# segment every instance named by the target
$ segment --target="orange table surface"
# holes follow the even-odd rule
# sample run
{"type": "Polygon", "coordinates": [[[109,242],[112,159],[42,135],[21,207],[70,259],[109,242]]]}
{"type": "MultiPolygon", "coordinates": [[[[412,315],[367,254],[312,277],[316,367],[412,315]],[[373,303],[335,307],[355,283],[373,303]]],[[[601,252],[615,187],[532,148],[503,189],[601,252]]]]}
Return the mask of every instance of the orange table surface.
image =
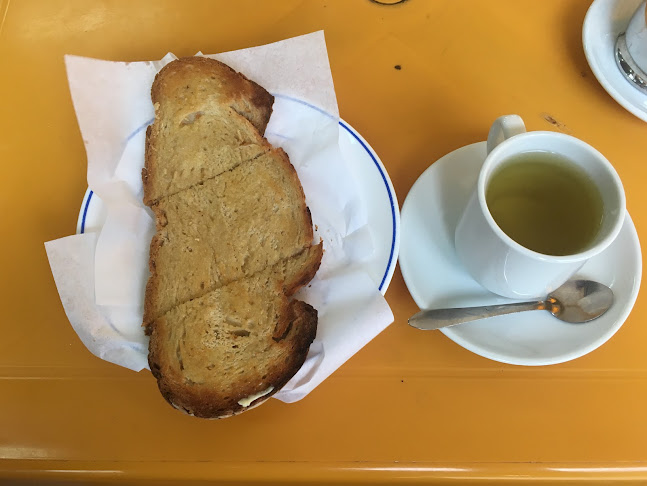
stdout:
{"type": "Polygon", "coordinates": [[[501,114],[521,114],[529,129],[563,131],[591,143],[612,161],[624,182],[629,209],[641,239],[647,238],[647,124],[623,109],[600,86],[585,60],[580,33],[590,0],[410,1],[387,7],[368,0],[196,1],[3,0],[0,12],[0,92],[2,96],[0,123],[2,238],[0,245],[0,327],[0,478],[63,481],[151,483],[219,480],[275,483],[484,482],[531,482],[619,480],[647,482],[647,302],[642,294],[620,332],[601,348],[575,361],[547,367],[529,368],[504,365],[471,354],[438,332],[423,333],[408,327],[406,318],[418,310],[397,270],[386,296],[396,321],[301,402],[289,405],[273,400],[253,411],[224,421],[204,421],[175,412],[162,399],[149,372],[134,373],[98,359],[86,350],[67,321],[48,265],[43,242],[72,234],[86,183],[86,159],[67,84],[62,55],[68,53],[99,58],[130,61],[161,58],[169,50],[178,55],[219,52],[263,44],[324,29],[341,115],[367,139],[385,163],[401,204],[415,180],[432,162],[458,147],[484,139],[492,121],[501,114]]]}

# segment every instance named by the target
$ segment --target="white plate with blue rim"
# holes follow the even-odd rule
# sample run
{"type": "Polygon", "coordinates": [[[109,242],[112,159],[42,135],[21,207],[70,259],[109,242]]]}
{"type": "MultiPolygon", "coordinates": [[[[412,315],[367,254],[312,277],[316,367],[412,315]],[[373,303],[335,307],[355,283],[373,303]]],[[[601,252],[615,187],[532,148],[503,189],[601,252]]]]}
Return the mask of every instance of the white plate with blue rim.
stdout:
{"type": "MultiPolygon", "coordinates": [[[[339,141],[341,151],[357,184],[358,192],[364,203],[366,209],[368,222],[373,236],[373,251],[370,258],[365,259],[362,263],[363,268],[376,284],[381,293],[385,293],[391,281],[397,262],[400,238],[400,216],[398,203],[392,183],[384,166],[376,153],[362,136],[348,123],[340,119],[339,123],[340,131],[339,141]]],[[[84,197],[77,223],[77,234],[92,231],[97,231],[103,226],[106,216],[105,206],[97,195],[88,188],[84,197]]]]}

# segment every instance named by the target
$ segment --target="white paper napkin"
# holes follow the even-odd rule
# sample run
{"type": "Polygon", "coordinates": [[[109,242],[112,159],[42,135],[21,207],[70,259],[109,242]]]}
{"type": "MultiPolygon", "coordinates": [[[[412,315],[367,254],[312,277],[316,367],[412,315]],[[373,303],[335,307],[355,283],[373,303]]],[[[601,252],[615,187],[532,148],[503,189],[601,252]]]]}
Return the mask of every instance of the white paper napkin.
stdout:
{"type": "MultiPolygon", "coordinates": [[[[354,181],[339,150],[338,108],[323,33],[317,32],[268,45],[210,56],[222,61],[263,86],[275,96],[274,110],[265,134],[270,142],[285,149],[301,180],[314,223],[316,240],[323,239],[325,253],[316,278],[296,296],[312,304],[319,312],[318,332],[304,366],[275,397],[286,402],[300,400],[394,320],[389,305],[360,265],[371,253],[371,234],[362,200],[358,199],[354,181]]],[[[148,274],[148,247],[155,227],[149,209],[142,204],[141,170],[144,159],[145,128],[153,121],[154,112],[150,98],[150,88],[156,73],[175,56],[168,54],[160,61],[123,63],[69,56],[65,58],[71,93],[88,158],[88,184],[106,207],[106,220],[99,232],[66,237],[45,244],[50,264],[65,311],[74,329],[91,352],[105,360],[138,371],[147,367],[147,339],[141,328],[144,290],[148,274]]]]}

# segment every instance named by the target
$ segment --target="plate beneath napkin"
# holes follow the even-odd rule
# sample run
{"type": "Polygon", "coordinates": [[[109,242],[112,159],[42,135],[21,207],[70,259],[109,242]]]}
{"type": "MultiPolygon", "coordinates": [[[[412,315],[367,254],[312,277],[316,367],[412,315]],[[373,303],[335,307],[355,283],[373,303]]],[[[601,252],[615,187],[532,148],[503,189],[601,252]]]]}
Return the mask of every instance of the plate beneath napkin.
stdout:
{"type": "MultiPolygon", "coordinates": [[[[265,134],[270,142],[285,149],[301,180],[315,226],[315,236],[324,240],[325,255],[317,277],[298,296],[319,310],[318,333],[303,367],[275,397],[288,403],[301,399],[393,321],[393,316],[378,287],[362,267],[362,260],[371,256],[373,237],[364,203],[357,190],[357,183],[340,150],[338,111],[323,33],[319,32],[267,45],[213,56],[262,85],[275,96],[274,110],[265,134]]],[[[88,185],[105,205],[105,222],[98,232],[89,232],[45,243],[49,261],[68,318],[87,348],[102,359],[136,370],[147,367],[147,341],[141,325],[143,295],[148,272],[148,247],[154,228],[149,209],[142,205],[141,168],[143,164],[145,129],[154,117],[149,88],[158,70],[175,57],[170,53],[160,61],[125,63],[66,56],[69,84],[88,158],[88,185]]]]}

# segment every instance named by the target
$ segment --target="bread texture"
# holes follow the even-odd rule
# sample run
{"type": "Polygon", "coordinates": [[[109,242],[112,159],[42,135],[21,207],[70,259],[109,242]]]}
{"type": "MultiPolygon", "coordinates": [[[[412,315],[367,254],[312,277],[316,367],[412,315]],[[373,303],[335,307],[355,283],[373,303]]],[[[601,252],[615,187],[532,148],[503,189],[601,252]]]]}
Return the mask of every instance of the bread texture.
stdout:
{"type": "Polygon", "coordinates": [[[272,111],[273,97],[264,89],[222,63],[209,58],[192,57],[179,59],[166,65],[157,75],[151,88],[151,96],[155,111],[155,122],[147,130],[146,154],[143,174],[144,202],[150,204],[167,195],[173,194],[224,172],[267,151],[271,148],[263,136],[272,111]]]}
{"type": "Polygon", "coordinates": [[[317,310],[291,297],[314,277],[323,256],[322,244],[313,245],[312,221],[297,174],[284,150],[273,147],[262,137],[272,111],[273,97],[261,87],[218,61],[200,57],[172,61],[157,74],[151,93],[157,117],[147,131],[145,167],[142,173],[145,203],[154,211],[157,229],[150,246],[150,275],[146,289],[144,323],[150,336],[149,364],[163,396],[176,408],[197,417],[224,418],[253,408],[277,392],[301,368],[317,329],[317,310]]]}
{"type": "Polygon", "coordinates": [[[149,326],[151,337],[149,364],[163,396],[176,408],[194,416],[208,418],[222,418],[237,414],[266,400],[285,385],[303,364],[317,328],[317,311],[307,304],[289,297],[301,282],[312,277],[311,271],[319,265],[321,245],[317,245],[299,255],[300,262],[290,259],[250,277],[235,281],[198,298],[176,306],[149,326]],[[311,260],[310,265],[303,266],[304,260],[311,260]],[[291,274],[287,279],[283,271],[291,274]],[[293,272],[298,267],[302,270],[293,272]]]}
{"type": "Polygon", "coordinates": [[[225,284],[256,273],[280,260],[297,254],[310,245],[313,239],[312,222],[296,172],[282,149],[274,149],[217,177],[158,200],[152,207],[159,227],[150,247],[150,272],[158,277],[149,280],[144,319],[148,323],[179,303],[195,298],[225,284]]]}

